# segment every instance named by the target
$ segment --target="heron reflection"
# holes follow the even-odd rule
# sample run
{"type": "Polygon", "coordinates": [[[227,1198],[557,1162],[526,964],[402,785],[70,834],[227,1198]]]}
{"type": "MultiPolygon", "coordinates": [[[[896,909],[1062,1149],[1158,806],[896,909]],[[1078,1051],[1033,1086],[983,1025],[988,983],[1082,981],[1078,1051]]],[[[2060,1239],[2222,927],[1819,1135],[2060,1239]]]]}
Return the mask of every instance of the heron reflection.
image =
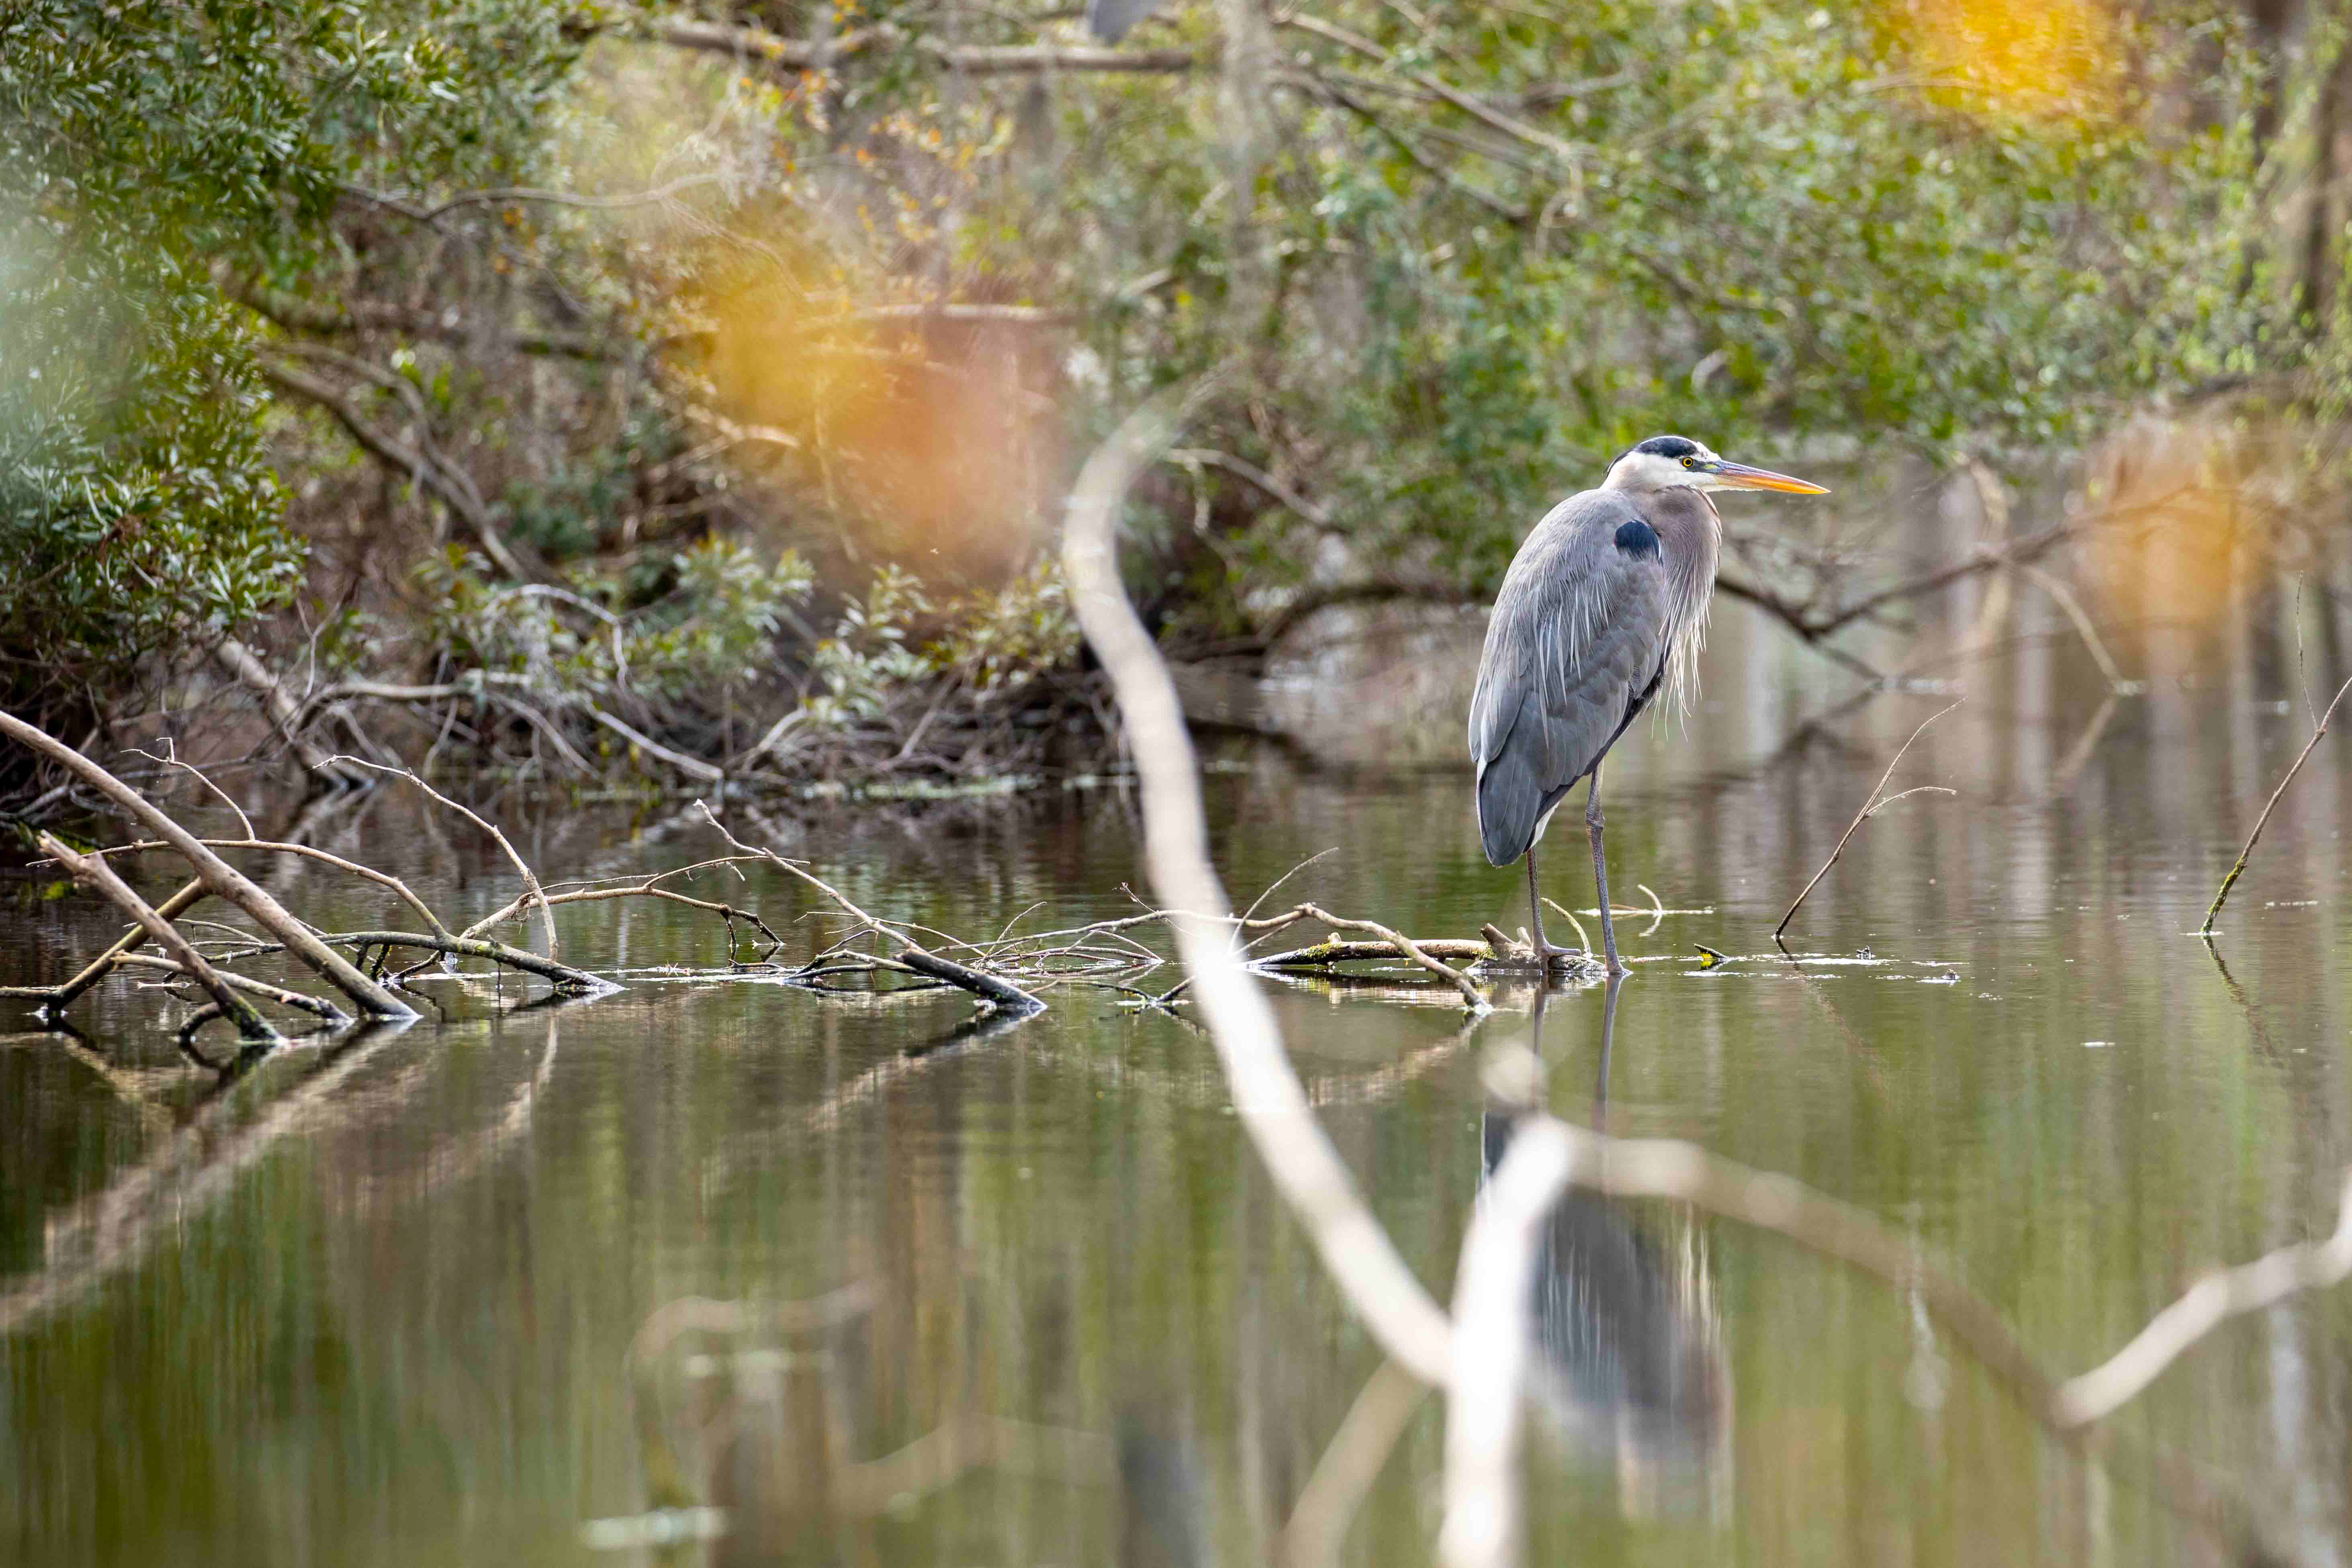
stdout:
{"type": "MultiPolygon", "coordinates": [[[[1552,1210],[1539,1239],[1533,1307],[1537,1359],[1530,1394],[1533,1405],[1572,1448],[1614,1468],[1624,1511],[1719,1514],[1728,1497],[1732,1386],[1706,1237],[1687,1212],[1668,1215],[1651,1205],[1639,1209],[1575,1187],[1552,1210]]],[[[1606,989],[1591,1125],[1604,1132],[1619,987],[1613,980],[1606,989]]],[[[1508,1145],[1516,1118],[1509,1112],[1489,1111],[1482,1122],[1485,1174],[1491,1177],[1508,1145]]],[[[1535,1049],[1542,1055],[1546,989],[1538,986],[1534,1005],[1535,1049]]]]}

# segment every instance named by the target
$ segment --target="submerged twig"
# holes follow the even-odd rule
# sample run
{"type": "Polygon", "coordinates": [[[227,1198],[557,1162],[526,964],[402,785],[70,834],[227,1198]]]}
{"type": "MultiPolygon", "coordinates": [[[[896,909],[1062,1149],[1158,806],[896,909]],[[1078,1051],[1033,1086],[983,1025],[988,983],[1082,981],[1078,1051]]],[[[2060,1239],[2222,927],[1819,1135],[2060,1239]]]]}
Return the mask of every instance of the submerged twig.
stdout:
{"type": "Polygon", "coordinates": [[[1841,837],[1827,860],[1806,884],[1772,931],[1776,943],[1812,890],[1838,861],[1847,845],[1864,822],[1886,806],[1917,793],[1957,793],[1944,786],[1922,785],[1885,797],[1882,793],[1896,766],[1913,744],[1928,726],[1961,704],[1958,700],[1923,721],[1896,752],[1871,794],[1841,837]]]}
{"type": "Polygon", "coordinates": [[[2199,935],[2210,940],[2215,921],[2233,886],[2245,870],[2253,847],[2281,798],[2325,734],[2335,711],[2352,687],[2352,678],[2347,678],[2320,717],[2311,737],[2273,791],[2255,822],[2232,867],[2222,880],[2199,930],[2199,935]]]}

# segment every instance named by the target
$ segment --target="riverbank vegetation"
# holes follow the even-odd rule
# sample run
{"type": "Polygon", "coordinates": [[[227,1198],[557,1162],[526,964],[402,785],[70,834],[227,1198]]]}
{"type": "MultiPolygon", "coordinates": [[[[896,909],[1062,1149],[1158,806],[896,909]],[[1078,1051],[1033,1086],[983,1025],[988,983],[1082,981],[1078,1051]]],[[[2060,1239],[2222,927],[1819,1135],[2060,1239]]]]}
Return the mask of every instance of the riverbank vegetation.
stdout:
{"type": "MultiPolygon", "coordinates": [[[[2171,468],[2273,475],[2263,507],[2233,498],[2220,527],[2324,574],[2336,547],[2323,528],[2267,530],[2326,485],[2352,370],[2341,291],[2340,26],[2315,9],[1912,0],[1905,5],[1615,5],[1435,11],[1346,0],[1310,9],[1175,6],[1109,47],[1065,12],[939,4],[557,11],[499,0],[225,0],[200,9],[40,0],[0,20],[0,706],[80,743],[175,737],[216,763],[249,752],[347,779],[335,757],[587,781],[634,769],[675,784],[927,788],[1100,766],[1111,728],[1051,550],[1076,457],[1147,392],[1236,358],[1245,367],[1128,506],[1129,588],[1171,653],[1258,656],[1321,605],[1483,598],[1528,522],[1631,438],[1677,426],[1755,456],[1883,454],[1981,476],[1988,488],[2156,417],[2171,468]]],[[[1874,681],[1888,678],[1838,643],[1904,600],[2003,566],[2057,574],[2099,518],[2151,527],[2114,463],[2087,510],[1985,531],[1925,567],[1864,531],[1738,532],[1724,584],[1874,681]]],[[[29,822],[77,800],[71,779],[18,758],[0,776],[0,803],[29,822]]]]}

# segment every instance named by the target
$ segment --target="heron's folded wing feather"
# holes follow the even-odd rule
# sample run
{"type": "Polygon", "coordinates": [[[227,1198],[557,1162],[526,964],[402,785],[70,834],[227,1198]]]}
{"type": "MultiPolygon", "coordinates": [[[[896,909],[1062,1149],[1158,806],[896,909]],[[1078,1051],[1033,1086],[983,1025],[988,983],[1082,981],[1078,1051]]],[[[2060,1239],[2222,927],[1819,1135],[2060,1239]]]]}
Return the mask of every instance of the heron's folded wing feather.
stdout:
{"type": "Polygon", "coordinates": [[[1619,548],[1616,531],[1640,516],[1631,499],[1616,492],[1587,492],[1562,503],[1532,532],[1510,568],[1490,622],[1470,720],[1469,742],[1477,770],[1480,826],[1489,858],[1502,865],[1524,852],[1548,804],[1591,768],[1625,723],[1633,704],[1652,686],[1665,656],[1667,582],[1660,555],[1619,548]]]}

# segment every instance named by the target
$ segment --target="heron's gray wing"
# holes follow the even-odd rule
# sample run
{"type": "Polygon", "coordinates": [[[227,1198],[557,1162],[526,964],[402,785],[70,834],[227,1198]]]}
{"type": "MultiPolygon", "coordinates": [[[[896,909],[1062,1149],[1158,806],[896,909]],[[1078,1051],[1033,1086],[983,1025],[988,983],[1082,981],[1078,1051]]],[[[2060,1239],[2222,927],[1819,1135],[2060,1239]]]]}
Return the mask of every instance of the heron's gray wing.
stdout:
{"type": "Polygon", "coordinates": [[[1134,26],[1152,14],[1158,7],[1160,0],[1088,0],[1086,14],[1087,26],[1099,40],[1114,44],[1118,43],[1134,26]]]}
{"type": "Polygon", "coordinates": [[[1659,539],[1627,495],[1590,490],[1562,502],[1529,534],[1507,574],[1488,629],[1470,717],[1469,742],[1478,777],[1477,799],[1482,839],[1491,862],[1504,866],[1526,852],[1545,814],[1570,784],[1591,772],[1656,683],[1667,652],[1668,581],[1659,539]]]}

